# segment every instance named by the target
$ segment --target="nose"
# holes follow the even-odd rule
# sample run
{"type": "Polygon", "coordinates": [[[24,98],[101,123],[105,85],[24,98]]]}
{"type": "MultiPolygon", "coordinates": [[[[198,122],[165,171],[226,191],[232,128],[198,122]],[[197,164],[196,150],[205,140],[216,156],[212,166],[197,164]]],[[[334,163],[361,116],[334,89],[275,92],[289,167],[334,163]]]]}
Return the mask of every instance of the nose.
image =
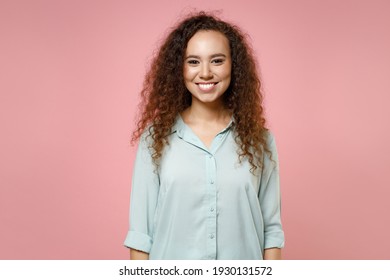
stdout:
{"type": "Polygon", "coordinates": [[[209,65],[207,63],[203,63],[205,64],[202,64],[200,71],[200,78],[205,79],[211,79],[213,76],[212,72],[209,65]]]}

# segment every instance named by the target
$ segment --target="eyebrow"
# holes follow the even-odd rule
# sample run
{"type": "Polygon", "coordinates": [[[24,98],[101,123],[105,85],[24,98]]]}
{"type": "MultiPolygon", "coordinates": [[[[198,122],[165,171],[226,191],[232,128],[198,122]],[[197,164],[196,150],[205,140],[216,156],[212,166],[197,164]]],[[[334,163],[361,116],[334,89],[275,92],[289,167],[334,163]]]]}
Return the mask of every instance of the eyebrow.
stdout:
{"type": "MultiPolygon", "coordinates": [[[[217,54],[213,54],[209,57],[211,58],[220,57],[225,57],[226,59],[226,55],[222,53],[215,53],[217,54]]],[[[194,55],[190,55],[186,57],[185,58],[185,59],[192,58],[200,59],[200,56],[194,55]]]]}

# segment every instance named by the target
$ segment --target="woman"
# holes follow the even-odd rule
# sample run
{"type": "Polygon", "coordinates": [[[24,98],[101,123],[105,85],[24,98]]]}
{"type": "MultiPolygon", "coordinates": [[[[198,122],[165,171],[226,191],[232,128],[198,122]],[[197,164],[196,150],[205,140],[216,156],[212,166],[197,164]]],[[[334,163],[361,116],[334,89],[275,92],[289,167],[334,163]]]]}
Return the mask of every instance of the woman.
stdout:
{"type": "Polygon", "coordinates": [[[183,20],[167,37],[153,62],[144,82],[142,112],[133,140],[140,140],[133,175],[130,211],[130,228],[124,244],[130,248],[131,259],[281,259],[281,249],[284,245],[284,235],[280,220],[280,201],[278,160],[274,139],[265,127],[259,79],[251,50],[238,28],[202,12],[183,20]]]}

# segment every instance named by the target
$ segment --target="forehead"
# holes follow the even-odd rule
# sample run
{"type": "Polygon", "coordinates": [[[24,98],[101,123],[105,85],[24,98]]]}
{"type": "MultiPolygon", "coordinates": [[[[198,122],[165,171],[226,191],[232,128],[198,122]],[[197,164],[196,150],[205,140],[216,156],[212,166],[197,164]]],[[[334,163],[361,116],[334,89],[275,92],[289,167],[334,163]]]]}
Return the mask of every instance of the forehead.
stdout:
{"type": "Polygon", "coordinates": [[[212,30],[202,30],[194,34],[188,42],[186,50],[186,54],[192,54],[197,55],[213,53],[223,53],[227,55],[230,54],[230,49],[229,42],[226,36],[220,32],[212,30]]]}

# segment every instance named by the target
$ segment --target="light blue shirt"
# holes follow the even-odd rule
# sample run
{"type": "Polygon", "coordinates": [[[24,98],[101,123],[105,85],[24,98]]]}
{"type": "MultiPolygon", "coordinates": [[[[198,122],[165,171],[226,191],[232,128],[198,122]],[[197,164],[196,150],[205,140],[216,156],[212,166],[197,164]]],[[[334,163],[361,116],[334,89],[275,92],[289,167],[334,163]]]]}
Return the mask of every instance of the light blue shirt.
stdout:
{"type": "Polygon", "coordinates": [[[125,246],[149,253],[149,259],[263,259],[264,249],[275,247],[282,248],[284,244],[284,235],[281,224],[279,174],[277,151],[272,134],[268,134],[268,146],[272,153],[272,161],[266,152],[263,152],[263,169],[253,175],[250,171],[251,166],[245,158],[239,163],[237,152],[238,147],[234,139],[235,135],[233,121],[214,138],[209,149],[202,142],[184,122],[179,115],[169,138],[169,145],[164,148],[160,166],[157,171],[152,162],[150,149],[148,147],[151,137],[141,137],[138,149],[133,173],[130,212],[130,229],[124,242],[125,246]]]}

